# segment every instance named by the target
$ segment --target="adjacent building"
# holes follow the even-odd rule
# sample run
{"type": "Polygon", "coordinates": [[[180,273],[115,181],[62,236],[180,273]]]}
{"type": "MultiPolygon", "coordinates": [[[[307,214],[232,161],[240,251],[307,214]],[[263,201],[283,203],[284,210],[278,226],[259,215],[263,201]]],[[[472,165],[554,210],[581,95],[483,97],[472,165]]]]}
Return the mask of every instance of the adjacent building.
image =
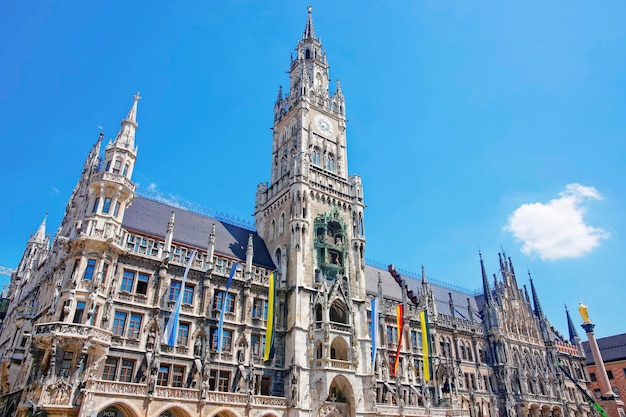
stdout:
{"type": "Polygon", "coordinates": [[[475,273],[484,290],[476,294],[429,282],[425,269],[418,277],[402,276],[393,268],[366,264],[365,198],[361,178],[348,171],[345,99],[339,81],[331,87],[328,56],[315,32],[310,7],[304,32],[289,63],[289,89],[280,91],[275,102],[271,154],[267,156],[270,180],[257,186],[255,202],[255,228],[236,224],[158,202],[137,194],[132,172],[141,161],[136,144],[138,93],[115,139],[106,145],[101,134],[88,154],[58,230],[49,237],[45,218],[28,242],[9,288],[10,303],[0,336],[2,415],[147,417],[340,416],[437,416],[508,417],[587,416],[591,411],[578,390],[556,367],[558,361],[586,388],[585,357],[578,340],[563,337],[548,322],[531,278],[528,286],[521,284],[510,258],[501,253],[497,273],[490,277],[480,256],[475,273]],[[176,341],[171,347],[163,337],[169,321],[177,319],[176,341]]]}

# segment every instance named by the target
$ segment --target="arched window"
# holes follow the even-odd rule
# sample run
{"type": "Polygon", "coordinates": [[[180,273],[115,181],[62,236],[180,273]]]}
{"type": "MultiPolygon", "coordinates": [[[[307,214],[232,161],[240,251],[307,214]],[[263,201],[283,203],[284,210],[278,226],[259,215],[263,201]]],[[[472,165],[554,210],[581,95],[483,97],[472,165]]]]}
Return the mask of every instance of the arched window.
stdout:
{"type": "Polygon", "coordinates": [[[335,168],[335,162],[334,155],[331,153],[328,154],[327,169],[330,171],[334,172],[335,168]]]}
{"type": "Polygon", "coordinates": [[[311,50],[307,49],[305,51],[305,58],[308,59],[310,58],[310,51],[311,50]]]}
{"type": "Polygon", "coordinates": [[[270,240],[273,240],[275,237],[275,228],[276,230],[275,224],[275,220],[272,220],[270,226],[270,231],[269,236],[270,234],[270,240]]]}
{"type": "Polygon", "coordinates": [[[346,341],[341,337],[335,337],[331,344],[331,359],[346,361],[348,360],[348,351],[349,351],[346,341]]]}
{"type": "Polygon", "coordinates": [[[330,312],[330,321],[333,322],[346,324],[348,323],[348,319],[345,305],[341,301],[337,300],[331,305],[330,312]]]}
{"type": "Polygon", "coordinates": [[[313,149],[312,160],[313,165],[318,166],[320,166],[320,152],[319,148],[316,147],[313,149]]]}
{"type": "Polygon", "coordinates": [[[280,269],[281,263],[281,252],[280,248],[277,248],[275,252],[275,259],[277,268],[280,269]]]}
{"type": "Polygon", "coordinates": [[[279,229],[278,231],[279,235],[283,233],[284,232],[285,224],[285,213],[283,212],[280,217],[279,224],[279,229]]]}

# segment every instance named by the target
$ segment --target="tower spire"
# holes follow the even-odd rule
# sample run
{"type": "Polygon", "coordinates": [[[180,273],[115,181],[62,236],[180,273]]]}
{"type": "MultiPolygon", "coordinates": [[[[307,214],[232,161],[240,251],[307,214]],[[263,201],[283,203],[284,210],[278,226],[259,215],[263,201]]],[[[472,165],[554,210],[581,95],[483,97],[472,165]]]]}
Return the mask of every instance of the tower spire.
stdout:
{"type": "Polygon", "coordinates": [[[565,307],[569,333],[569,339],[571,343],[576,344],[580,341],[580,339],[577,333],[577,331],[569,313],[567,306],[566,304],[565,307]]]}
{"type": "Polygon", "coordinates": [[[307,5],[307,9],[308,13],[307,21],[303,35],[303,39],[316,39],[312,16],[312,7],[307,5]]]}
{"type": "Polygon", "coordinates": [[[46,222],[48,214],[48,212],[47,211],[41,223],[36,232],[32,235],[31,240],[33,242],[39,243],[43,243],[45,242],[46,222]]]}
{"type": "Polygon", "coordinates": [[[480,260],[482,277],[483,284],[483,288],[485,303],[486,303],[491,307],[493,307],[493,300],[489,282],[484,265],[484,263],[481,252],[479,252],[479,256],[480,260]]]}
{"type": "Polygon", "coordinates": [[[136,120],[137,114],[137,105],[141,97],[138,91],[134,96],[134,100],[130,110],[125,118],[121,123],[121,127],[114,142],[115,145],[130,149],[134,148],[135,131],[136,131],[138,125],[136,120]]]}
{"type": "Polygon", "coordinates": [[[531,289],[533,301],[535,315],[539,318],[542,319],[544,316],[539,300],[533,281],[529,270],[528,274],[530,282],[531,289]]]}

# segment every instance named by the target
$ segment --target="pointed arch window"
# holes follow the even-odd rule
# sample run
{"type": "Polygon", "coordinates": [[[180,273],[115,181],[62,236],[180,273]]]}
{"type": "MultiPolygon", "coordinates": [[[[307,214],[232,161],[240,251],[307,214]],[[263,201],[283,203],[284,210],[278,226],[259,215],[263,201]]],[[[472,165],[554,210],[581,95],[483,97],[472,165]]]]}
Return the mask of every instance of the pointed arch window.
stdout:
{"type": "Polygon", "coordinates": [[[270,231],[269,236],[270,234],[270,240],[273,240],[275,237],[275,228],[276,230],[275,220],[272,220],[270,226],[270,231]]]}
{"type": "Polygon", "coordinates": [[[333,154],[331,152],[328,156],[327,165],[327,169],[332,172],[336,171],[335,170],[335,159],[333,154]]]}
{"type": "Polygon", "coordinates": [[[285,226],[285,213],[283,212],[280,217],[279,223],[278,232],[279,235],[283,234],[285,226]]]}
{"type": "Polygon", "coordinates": [[[315,147],[313,150],[312,161],[313,165],[318,166],[320,166],[320,152],[319,148],[315,147]]]}

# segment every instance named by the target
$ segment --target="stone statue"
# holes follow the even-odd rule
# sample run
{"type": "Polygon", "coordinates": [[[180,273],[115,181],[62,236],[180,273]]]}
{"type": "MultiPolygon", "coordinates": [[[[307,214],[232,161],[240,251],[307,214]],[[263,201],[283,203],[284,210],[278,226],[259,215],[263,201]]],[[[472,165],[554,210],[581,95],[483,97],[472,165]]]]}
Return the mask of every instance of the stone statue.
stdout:
{"type": "Polygon", "coordinates": [[[584,305],[582,301],[580,301],[578,310],[583,320],[583,323],[586,324],[591,323],[588,313],[588,306],[584,305]]]}

